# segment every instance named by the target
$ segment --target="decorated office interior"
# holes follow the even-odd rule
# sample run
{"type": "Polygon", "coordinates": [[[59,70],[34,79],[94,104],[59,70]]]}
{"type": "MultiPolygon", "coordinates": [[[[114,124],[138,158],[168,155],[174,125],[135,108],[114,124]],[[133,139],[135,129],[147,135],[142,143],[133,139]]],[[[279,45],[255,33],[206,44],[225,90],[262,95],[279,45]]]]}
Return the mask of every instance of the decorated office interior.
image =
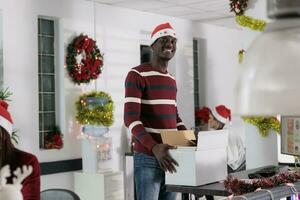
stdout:
{"type": "Polygon", "coordinates": [[[0,4],[0,200],[146,200],[247,199],[298,199],[300,172],[300,106],[299,51],[300,2],[293,0],[84,0],[2,0],[0,4]]]}

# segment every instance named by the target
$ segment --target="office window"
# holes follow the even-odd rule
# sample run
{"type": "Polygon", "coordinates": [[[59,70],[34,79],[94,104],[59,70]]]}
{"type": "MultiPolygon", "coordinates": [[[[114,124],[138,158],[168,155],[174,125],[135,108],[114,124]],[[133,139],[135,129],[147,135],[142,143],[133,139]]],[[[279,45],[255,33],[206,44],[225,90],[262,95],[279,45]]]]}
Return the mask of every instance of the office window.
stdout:
{"type": "Polygon", "coordinates": [[[54,41],[55,37],[54,28],[54,20],[51,20],[42,18],[38,18],[38,75],[39,97],[39,128],[40,148],[45,148],[44,142],[46,137],[49,137],[49,134],[52,134],[55,128],[56,123],[55,94],[55,54],[54,41]]]}
{"type": "Polygon", "coordinates": [[[144,45],[140,45],[140,60],[141,64],[144,63],[150,62],[152,55],[152,51],[150,46],[144,45]]]}
{"type": "MultiPolygon", "coordinates": [[[[195,110],[199,108],[200,107],[199,104],[199,70],[198,53],[198,41],[197,39],[193,39],[193,64],[194,82],[194,108],[195,110]]],[[[199,122],[197,118],[195,118],[195,124],[196,126],[199,125],[199,122]]]]}

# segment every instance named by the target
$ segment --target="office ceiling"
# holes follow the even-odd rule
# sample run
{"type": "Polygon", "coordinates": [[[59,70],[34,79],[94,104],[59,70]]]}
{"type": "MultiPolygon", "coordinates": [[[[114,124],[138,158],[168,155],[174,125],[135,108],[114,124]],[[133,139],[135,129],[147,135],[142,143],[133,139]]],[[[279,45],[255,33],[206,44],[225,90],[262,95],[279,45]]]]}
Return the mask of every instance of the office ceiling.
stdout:
{"type": "Polygon", "coordinates": [[[201,22],[214,22],[218,23],[218,21],[222,23],[233,24],[233,19],[234,15],[229,12],[229,0],[94,0],[97,2],[114,6],[132,9],[142,11],[159,14],[171,16],[201,22]]]}

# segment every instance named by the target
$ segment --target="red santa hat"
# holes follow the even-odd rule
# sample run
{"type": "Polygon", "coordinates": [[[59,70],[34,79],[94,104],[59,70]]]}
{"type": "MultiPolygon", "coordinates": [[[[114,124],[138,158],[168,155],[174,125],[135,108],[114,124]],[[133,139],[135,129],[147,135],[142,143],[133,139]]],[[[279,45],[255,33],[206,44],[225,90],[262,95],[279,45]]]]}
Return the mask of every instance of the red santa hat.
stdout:
{"type": "Polygon", "coordinates": [[[176,34],[174,29],[173,28],[170,24],[170,23],[166,22],[168,23],[164,23],[157,26],[153,31],[151,35],[151,43],[150,45],[154,44],[156,40],[162,37],[167,36],[171,36],[175,38],[176,38],[176,34]]]}
{"type": "Polygon", "coordinates": [[[12,126],[13,122],[10,114],[7,109],[8,108],[8,104],[5,102],[6,101],[0,100],[0,126],[6,130],[9,134],[12,134],[12,126]]]}
{"type": "Polygon", "coordinates": [[[231,122],[231,113],[230,109],[229,109],[223,105],[218,105],[220,106],[217,106],[211,110],[212,115],[219,121],[224,124],[227,124],[230,120],[231,122]]]}

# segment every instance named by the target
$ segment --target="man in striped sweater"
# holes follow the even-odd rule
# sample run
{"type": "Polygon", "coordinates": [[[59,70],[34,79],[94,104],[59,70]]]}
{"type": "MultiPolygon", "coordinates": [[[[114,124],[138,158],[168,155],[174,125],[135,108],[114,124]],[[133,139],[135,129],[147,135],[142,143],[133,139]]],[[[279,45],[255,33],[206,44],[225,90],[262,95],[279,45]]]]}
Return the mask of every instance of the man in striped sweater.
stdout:
{"type": "Polygon", "coordinates": [[[177,148],[166,144],[163,144],[159,133],[162,131],[184,130],[186,129],[178,114],[176,99],[177,90],[175,78],[169,74],[167,69],[169,60],[172,59],[176,51],[176,35],[174,30],[168,22],[157,26],[152,33],[151,38],[151,45],[153,52],[151,63],[145,63],[131,69],[126,77],[125,88],[124,122],[131,132],[134,143],[134,171],[137,199],[140,200],[172,200],[176,199],[175,193],[167,192],[165,186],[165,171],[176,172],[175,165],[179,164],[171,157],[168,151],[170,149],[177,148]]]}

